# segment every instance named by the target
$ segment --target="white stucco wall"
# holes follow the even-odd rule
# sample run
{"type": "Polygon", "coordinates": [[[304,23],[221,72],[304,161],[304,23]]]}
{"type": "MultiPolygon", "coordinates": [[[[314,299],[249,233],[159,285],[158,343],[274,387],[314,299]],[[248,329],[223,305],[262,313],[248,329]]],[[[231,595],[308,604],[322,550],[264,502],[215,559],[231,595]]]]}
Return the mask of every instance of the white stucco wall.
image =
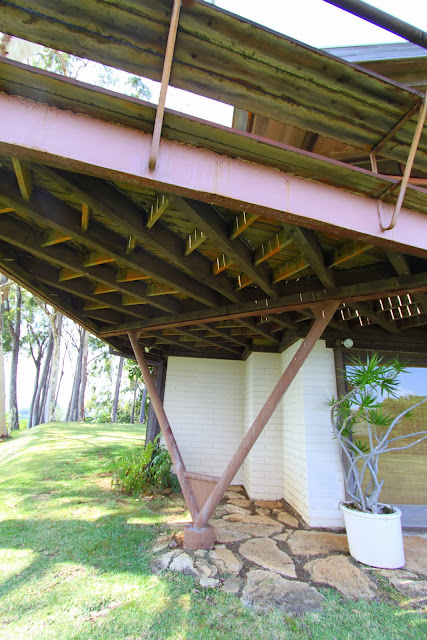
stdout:
{"type": "MultiPolygon", "coordinates": [[[[251,499],[272,499],[285,498],[310,526],[325,527],[341,526],[343,521],[337,504],[344,494],[338,448],[332,437],[328,408],[324,401],[336,392],[333,352],[319,341],[300,371],[261,435],[234,481],[243,484],[251,499]]],[[[297,343],[282,354],[253,353],[245,362],[220,360],[170,357],[168,363],[165,396],[165,409],[179,445],[187,469],[196,472],[220,475],[299,346],[297,343]]]]}

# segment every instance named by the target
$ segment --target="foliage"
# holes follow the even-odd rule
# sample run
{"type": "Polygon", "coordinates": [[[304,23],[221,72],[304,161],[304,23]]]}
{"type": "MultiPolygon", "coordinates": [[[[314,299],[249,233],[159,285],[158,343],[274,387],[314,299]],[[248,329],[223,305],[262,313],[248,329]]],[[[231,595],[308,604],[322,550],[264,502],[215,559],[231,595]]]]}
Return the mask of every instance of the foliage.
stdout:
{"type": "Polygon", "coordinates": [[[160,489],[171,488],[175,491],[179,491],[179,484],[176,477],[171,472],[172,462],[168,451],[164,448],[160,442],[160,436],[157,436],[154,441],[146,444],[147,446],[137,453],[125,453],[115,458],[110,467],[113,472],[112,485],[124,492],[131,493],[135,496],[140,494],[149,492],[154,493],[160,489]]]}
{"type": "Polygon", "coordinates": [[[333,398],[329,401],[333,429],[344,456],[346,489],[356,508],[362,512],[380,513],[382,508],[378,500],[384,482],[378,479],[378,467],[380,455],[387,452],[406,449],[427,438],[427,430],[393,437],[393,430],[402,419],[412,416],[412,411],[427,401],[427,397],[407,406],[395,417],[386,409],[384,401],[386,395],[396,397],[399,384],[399,375],[406,370],[404,365],[396,360],[385,362],[376,354],[371,354],[364,363],[360,358],[353,358],[346,373],[346,378],[351,391],[337,399],[333,398]],[[366,439],[360,438],[365,430],[367,435],[366,439]],[[407,445],[401,442],[405,439],[411,439],[407,445]]]}
{"type": "Polygon", "coordinates": [[[374,600],[354,602],[326,589],[324,611],[291,618],[272,608],[261,613],[243,606],[238,598],[219,589],[202,589],[191,576],[168,572],[155,577],[150,570],[151,550],[156,536],[168,529],[172,514],[185,515],[180,497],[142,500],[107,490],[100,466],[119,453],[140,446],[141,425],[90,425],[78,423],[52,423],[16,433],[0,444],[0,462],[2,469],[0,481],[0,637],[4,640],[112,640],[149,638],[155,640],[341,640],[425,640],[425,616],[402,601],[395,603],[380,593],[374,600]]]}
{"type": "Polygon", "coordinates": [[[97,86],[104,87],[138,99],[147,100],[151,100],[151,92],[141,77],[83,58],[46,47],[41,52],[32,58],[32,64],[37,67],[62,75],[73,78],[78,78],[82,71],[87,70],[85,80],[89,76],[90,82],[97,86]]]}

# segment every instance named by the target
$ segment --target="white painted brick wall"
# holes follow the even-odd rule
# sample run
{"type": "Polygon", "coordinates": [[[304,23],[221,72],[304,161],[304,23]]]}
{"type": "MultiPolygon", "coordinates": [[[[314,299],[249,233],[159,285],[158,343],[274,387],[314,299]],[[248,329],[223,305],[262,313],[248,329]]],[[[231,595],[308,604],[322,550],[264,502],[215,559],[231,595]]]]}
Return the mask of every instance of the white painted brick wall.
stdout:
{"type": "MultiPolygon", "coordinates": [[[[221,475],[243,436],[244,392],[244,363],[240,361],[170,357],[168,361],[164,406],[187,469],[194,472],[221,475]]],[[[235,483],[243,483],[243,475],[240,470],[235,479],[235,483]]]]}
{"type": "MultiPolygon", "coordinates": [[[[284,497],[311,526],[330,527],[343,525],[337,504],[343,497],[342,473],[337,446],[333,439],[325,400],[336,392],[333,351],[326,349],[324,341],[319,341],[276,410],[233,482],[243,484],[252,499],[275,499],[284,497]]],[[[235,361],[170,357],[168,363],[165,397],[165,408],[188,470],[216,475],[220,475],[299,346],[298,343],[282,354],[252,354],[245,362],[235,361]]]]}
{"type": "MultiPolygon", "coordinates": [[[[333,440],[328,408],[325,404],[328,398],[336,393],[336,385],[333,352],[325,347],[324,341],[319,341],[302,367],[284,398],[283,413],[284,497],[302,516],[310,526],[321,527],[334,527],[344,525],[338,504],[344,495],[342,472],[337,443],[333,440]]],[[[300,341],[282,354],[282,366],[285,367],[297,350],[300,341]]]]}
{"type": "MultiPolygon", "coordinates": [[[[267,424],[248,456],[245,472],[245,487],[251,499],[278,499],[283,497],[283,465],[281,452],[282,444],[282,426],[280,413],[278,408],[267,424]]],[[[245,382],[246,399],[245,404],[245,431],[250,427],[276,384],[280,376],[280,354],[253,353],[246,361],[245,382]]]]}

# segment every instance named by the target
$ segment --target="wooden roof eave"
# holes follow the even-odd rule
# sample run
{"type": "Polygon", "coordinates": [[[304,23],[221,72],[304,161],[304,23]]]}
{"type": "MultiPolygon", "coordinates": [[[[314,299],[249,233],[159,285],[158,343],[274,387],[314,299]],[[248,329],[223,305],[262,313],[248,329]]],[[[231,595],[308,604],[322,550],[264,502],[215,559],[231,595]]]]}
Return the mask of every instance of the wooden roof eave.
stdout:
{"type": "MultiPolygon", "coordinates": [[[[194,2],[181,14],[171,80],[172,85],[281,121],[289,123],[369,151],[422,99],[422,94],[366,70],[255,24],[211,5],[194,2]]],[[[78,0],[61,1],[60,7],[46,0],[13,0],[2,8],[2,29],[8,32],[53,47],[154,79],[160,80],[171,5],[168,0],[155,2],[109,2],[107,12],[102,4],[89,0],[85,4],[85,11],[81,12],[78,0]],[[39,20],[31,20],[35,10],[38,14],[39,20]]],[[[406,159],[415,124],[412,119],[400,131],[403,144],[402,154],[406,159]]],[[[421,170],[427,166],[427,135],[422,138],[417,162],[421,170]]],[[[391,140],[382,150],[383,154],[396,152],[391,140]]]]}

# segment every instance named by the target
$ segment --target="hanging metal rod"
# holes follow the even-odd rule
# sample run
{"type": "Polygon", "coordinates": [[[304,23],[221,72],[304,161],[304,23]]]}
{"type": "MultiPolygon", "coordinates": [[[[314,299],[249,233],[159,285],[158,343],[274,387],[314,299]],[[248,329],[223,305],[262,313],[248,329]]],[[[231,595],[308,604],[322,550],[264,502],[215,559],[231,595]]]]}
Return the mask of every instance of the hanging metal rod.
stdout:
{"type": "Polygon", "coordinates": [[[149,169],[154,170],[156,165],[164,116],[165,105],[167,92],[171,71],[177,31],[182,0],[174,0],[164,60],[159,100],[157,108],[152,140],[149,161],[149,169]]]}
{"type": "Polygon", "coordinates": [[[371,23],[426,49],[427,49],[427,33],[424,31],[391,15],[386,12],[380,10],[361,0],[323,0],[329,3],[371,23]]]}
{"type": "MultiPolygon", "coordinates": [[[[381,223],[382,231],[392,230],[395,226],[402,207],[411,174],[412,169],[419,143],[423,130],[427,114],[427,91],[424,100],[422,104],[418,121],[408,158],[400,185],[400,191],[393,215],[390,222],[386,227],[381,223]]],[[[380,222],[381,220],[381,204],[379,206],[380,222]]]]}

